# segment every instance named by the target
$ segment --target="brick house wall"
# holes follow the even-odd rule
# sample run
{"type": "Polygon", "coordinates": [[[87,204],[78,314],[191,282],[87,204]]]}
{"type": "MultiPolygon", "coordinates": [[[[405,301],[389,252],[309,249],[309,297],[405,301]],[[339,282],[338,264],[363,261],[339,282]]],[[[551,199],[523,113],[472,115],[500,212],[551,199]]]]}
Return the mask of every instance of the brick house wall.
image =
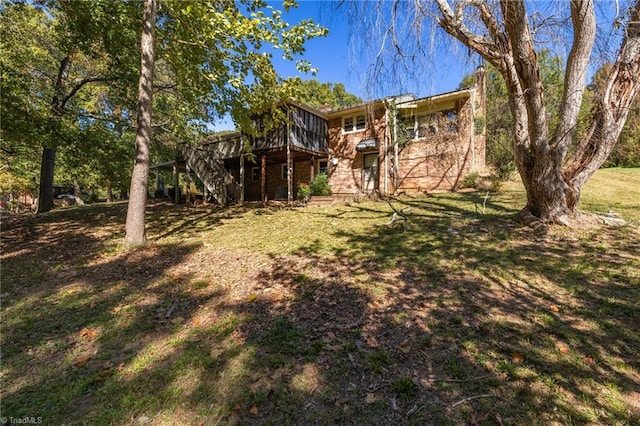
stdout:
{"type": "Polygon", "coordinates": [[[363,168],[365,155],[378,154],[377,167],[377,178],[375,184],[375,190],[380,190],[380,184],[385,162],[384,153],[384,148],[388,141],[386,112],[382,104],[363,106],[340,111],[329,116],[328,132],[329,142],[329,153],[330,163],[328,176],[333,195],[342,196],[353,196],[365,192],[363,185],[363,168]],[[343,121],[345,117],[356,117],[360,115],[365,115],[366,125],[365,129],[348,132],[343,131],[343,121]],[[355,148],[360,142],[376,138],[376,146],[359,151],[355,148]],[[333,159],[337,159],[337,164],[333,165],[333,159]]]}
{"type": "Polygon", "coordinates": [[[334,195],[345,196],[376,192],[388,195],[404,192],[409,193],[455,189],[466,175],[473,172],[486,173],[485,154],[486,143],[485,130],[485,101],[484,70],[477,70],[475,89],[457,91],[420,99],[412,99],[405,97],[375,101],[369,104],[328,113],[329,158],[338,160],[334,166],[330,160],[329,183],[334,195]],[[366,162],[369,154],[377,154],[377,175],[373,186],[365,187],[363,177],[368,171],[366,162]],[[345,132],[343,128],[346,124],[352,124],[358,115],[366,115],[366,125],[364,129],[345,132]],[[376,139],[376,147],[367,146],[359,151],[356,147],[369,139],[376,139]]]}

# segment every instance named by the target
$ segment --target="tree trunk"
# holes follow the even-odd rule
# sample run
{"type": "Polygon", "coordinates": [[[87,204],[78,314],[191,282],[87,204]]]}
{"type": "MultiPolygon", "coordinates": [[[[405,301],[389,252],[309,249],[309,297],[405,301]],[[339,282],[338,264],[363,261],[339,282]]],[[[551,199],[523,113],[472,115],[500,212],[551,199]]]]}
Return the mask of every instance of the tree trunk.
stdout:
{"type": "Polygon", "coordinates": [[[37,214],[43,213],[52,210],[54,206],[53,199],[54,196],[53,191],[54,165],[55,162],[56,148],[43,148],[40,173],[40,180],[38,202],[36,213],[37,214]]]}
{"type": "Polygon", "coordinates": [[[111,183],[111,182],[108,178],[105,183],[106,187],[106,202],[110,203],[114,201],[113,189],[111,183]]]}
{"type": "Polygon", "coordinates": [[[605,88],[599,95],[589,131],[567,160],[566,156],[573,141],[586,80],[588,62],[594,41],[596,28],[593,0],[574,0],[570,2],[573,28],[573,44],[568,57],[564,91],[559,125],[550,137],[545,109],[544,94],[524,1],[500,0],[503,23],[498,22],[498,16],[486,1],[463,0],[453,9],[447,0],[436,0],[441,16],[437,23],[448,33],[492,63],[503,75],[508,89],[511,112],[514,118],[514,157],[527,194],[527,204],[520,214],[522,218],[526,217],[547,223],[569,224],[580,217],[578,206],[581,188],[587,180],[604,162],[612,151],[623,128],[632,103],[640,91],[640,8],[640,0],[636,0],[625,29],[625,37],[605,88]],[[476,8],[480,18],[486,29],[483,35],[476,34],[465,24],[467,8],[476,8]]]}
{"type": "Polygon", "coordinates": [[[82,192],[79,184],[77,180],[78,179],[74,179],[73,186],[74,187],[74,191],[75,203],[79,205],[84,205],[84,201],[82,198],[82,192]]]}
{"type": "Polygon", "coordinates": [[[564,176],[574,196],[570,203],[577,206],[583,184],[602,166],[613,150],[623,129],[633,104],[640,94],[640,27],[640,0],[637,0],[635,6],[631,11],[630,17],[626,29],[626,35],[617,58],[593,109],[593,117],[590,127],[578,144],[577,148],[568,160],[564,170],[564,176]]]}
{"type": "Polygon", "coordinates": [[[54,172],[56,148],[58,144],[60,125],[60,121],[65,105],[65,85],[68,79],[72,60],[72,55],[69,54],[64,57],[60,63],[54,89],[54,95],[51,102],[50,113],[51,111],[50,124],[48,146],[44,146],[41,162],[39,194],[38,199],[38,207],[35,214],[40,214],[52,210],[54,206],[53,197],[54,172]]]}
{"type": "Polygon", "coordinates": [[[125,243],[132,245],[146,243],[145,226],[145,214],[147,198],[149,169],[150,165],[150,147],[152,135],[151,121],[152,117],[153,74],[154,64],[154,40],[156,20],[156,0],[144,0],[144,7],[143,30],[141,37],[141,67],[139,81],[136,143],[135,159],[131,181],[126,223],[125,243]]]}

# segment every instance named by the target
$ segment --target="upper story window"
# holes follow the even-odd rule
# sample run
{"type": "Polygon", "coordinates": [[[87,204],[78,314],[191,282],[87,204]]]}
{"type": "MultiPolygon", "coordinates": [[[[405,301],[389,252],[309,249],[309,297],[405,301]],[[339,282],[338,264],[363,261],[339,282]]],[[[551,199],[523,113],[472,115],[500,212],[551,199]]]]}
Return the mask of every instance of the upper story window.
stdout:
{"type": "Polygon", "coordinates": [[[345,133],[358,131],[365,130],[366,126],[366,118],[364,114],[362,114],[343,118],[343,130],[345,133]]]}
{"type": "Polygon", "coordinates": [[[405,129],[411,139],[419,139],[444,133],[456,133],[459,131],[458,114],[455,110],[448,110],[431,113],[416,115],[407,117],[401,121],[405,129]]]}

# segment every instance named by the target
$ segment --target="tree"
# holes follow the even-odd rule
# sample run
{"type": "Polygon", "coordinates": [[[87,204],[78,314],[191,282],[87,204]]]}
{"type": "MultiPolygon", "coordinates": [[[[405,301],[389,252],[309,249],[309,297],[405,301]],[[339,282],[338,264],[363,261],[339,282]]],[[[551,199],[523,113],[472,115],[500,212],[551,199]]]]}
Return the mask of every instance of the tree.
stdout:
{"type": "MultiPolygon", "coordinates": [[[[500,72],[506,84],[510,110],[514,123],[512,134],[514,157],[527,194],[527,202],[520,217],[550,223],[569,224],[582,218],[578,206],[581,188],[588,179],[607,159],[621,133],[633,102],[640,91],[640,40],[640,1],[636,0],[620,15],[615,17],[615,22],[622,25],[622,40],[617,58],[596,97],[583,136],[578,138],[579,118],[591,55],[597,31],[596,14],[592,0],[574,0],[570,2],[569,18],[565,21],[561,15],[549,20],[545,14],[550,11],[541,3],[507,0],[496,2],[481,0],[435,0],[435,9],[425,2],[417,1],[410,3],[414,18],[414,38],[397,36],[402,26],[394,21],[385,36],[385,40],[390,40],[395,51],[408,56],[405,40],[418,41],[414,46],[420,53],[424,53],[424,46],[419,40],[425,22],[434,22],[445,32],[482,57],[500,72]],[[548,115],[548,90],[541,78],[541,68],[537,38],[543,34],[550,22],[571,22],[566,33],[570,46],[566,61],[562,96],[559,105],[558,123],[554,126],[548,115]]],[[[395,19],[405,18],[407,14],[397,9],[408,5],[394,1],[391,14],[395,19]]],[[[558,25],[554,30],[562,31],[558,25]]]]}
{"type": "MultiPolygon", "coordinates": [[[[509,104],[509,98],[505,82],[500,72],[489,63],[486,68],[486,92],[487,146],[486,151],[487,163],[491,165],[496,176],[500,179],[508,179],[516,170],[512,146],[513,118],[510,113],[509,104]]],[[[558,123],[564,83],[564,68],[561,57],[546,49],[542,49],[538,54],[538,59],[542,83],[545,88],[545,96],[550,127],[556,127],[558,123]]],[[[475,82],[474,74],[468,74],[461,83],[460,88],[467,89],[472,88],[475,82]]],[[[579,124],[585,122],[584,115],[588,110],[590,103],[587,95],[583,101],[582,114],[579,124]]],[[[579,127],[577,134],[582,135],[585,131],[579,127]]]]}
{"type": "MultiPolygon", "coordinates": [[[[239,128],[250,133],[254,131],[252,114],[268,111],[278,112],[277,105],[290,97],[294,91],[292,81],[280,79],[272,65],[272,51],[281,51],[284,59],[293,60],[304,52],[304,43],[310,38],[326,34],[326,29],[306,19],[293,26],[282,20],[282,13],[263,1],[164,1],[159,13],[156,30],[159,64],[168,80],[163,86],[170,87],[177,100],[176,106],[182,121],[174,120],[172,130],[174,137],[184,137],[205,128],[204,123],[229,113],[239,128]]],[[[129,244],[144,243],[144,216],[146,203],[151,139],[151,121],[147,122],[147,115],[141,111],[138,115],[138,133],[136,139],[136,163],[132,177],[130,199],[128,208],[125,241],[129,244]]],[[[144,83],[149,92],[140,95],[139,106],[148,104],[148,120],[151,115],[152,79],[144,83]]],[[[296,63],[300,71],[312,71],[311,64],[299,58],[296,63]]],[[[282,5],[286,10],[297,5],[294,0],[285,0],[282,5]]],[[[151,57],[149,52],[143,53],[143,61],[151,57]]],[[[142,37],[145,42],[152,43],[152,39],[142,37]]]]}
{"type": "Polygon", "coordinates": [[[327,104],[333,109],[338,109],[353,106],[362,103],[362,99],[348,92],[342,83],[332,83],[328,82],[322,83],[315,79],[308,80],[297,80],[296,85],[296,93],[293,97],[298,101],[307,104],[316,108],[321,108],[327,104]]]}
{"type": "Polygon", "coordinates": [[[102,120],[113,114],[106,110],[92,110],[88,105],[95,104],[97,93],[88,90],[98,85],[115,88],[116,80],[120,83],[118,90],[112,90],[109,96],[122,101],[125,97],[131,57],[128,53],[127,38],[130,33],[130,12],[137,7],[136,2],[116,3],[105,0],[95,0],[91,2],[67,1],[33,2],[29,4],[9,3],[0,11],[3,35],[2,42],[3,94],[2,98],[3,126],[3,141],[13,146],[40,146],[41,153],[38,207],[37,214],[53,209],[53,191],[56,155],[60,149],[83,149],[96,145],[86,138],[87,116],[98,116],[102,120]]]}
{"type": "Polygon", "coordinates": [[[141,37],[141,62],[138,95],[138,104],[135,161],[131,180],[130,195],[127,212],[125,242],[129,244],[140,244],[146,242],[144,217],[147,198],[147,182],[149,173],[150,149],[152,134],[151,122],[152,118],[153,83],[154,61],[154,46],[157,9],[156,0],[144,0],[144,8],[143,27],[141,37]]]}

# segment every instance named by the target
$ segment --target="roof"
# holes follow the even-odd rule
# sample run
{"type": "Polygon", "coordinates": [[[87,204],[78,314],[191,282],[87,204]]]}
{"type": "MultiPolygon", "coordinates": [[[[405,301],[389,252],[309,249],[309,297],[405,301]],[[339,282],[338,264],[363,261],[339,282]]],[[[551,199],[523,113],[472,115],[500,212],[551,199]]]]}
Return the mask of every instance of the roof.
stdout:
{"type": "Polygon", "coordinates": [[[394,100],[396,103],[409,101],[415,99],[415,96],[411,93],[404,94],[381,98],[359,104],[329,111],[327,115],[331,116],[340,115],[351,112],[363,109],[369,106],[388,101],[394,100]]]}
{"type": "Polygon", "coordinates": [[[425,97],[421,98],[415,98],[413,94],[404,94],[382,98],[360,104],[345,108],[334,110],[327,113],[328,116],[339,116],[360,110],[370,106],[390,101],[394,101],[398,109],[405,109],[416,108],[420,105],[422,105],[427,102],[437,102],[449,100],[455,100],[470,97],[471,93],[475,91],[475,89],[463,89],[425,97]]]}
{"type": "Polygon", "coordinates": [[[407,101],[403,102],[396,103],[396,108],[402,109],[417,108],[418,106],[427,102],[437,102],[441,101],[454,100],[470,97],[472,92],[475,92],[475,89],[464,89],[462,90],[452,91],[441,94],[420,98],[407,101]]]}

